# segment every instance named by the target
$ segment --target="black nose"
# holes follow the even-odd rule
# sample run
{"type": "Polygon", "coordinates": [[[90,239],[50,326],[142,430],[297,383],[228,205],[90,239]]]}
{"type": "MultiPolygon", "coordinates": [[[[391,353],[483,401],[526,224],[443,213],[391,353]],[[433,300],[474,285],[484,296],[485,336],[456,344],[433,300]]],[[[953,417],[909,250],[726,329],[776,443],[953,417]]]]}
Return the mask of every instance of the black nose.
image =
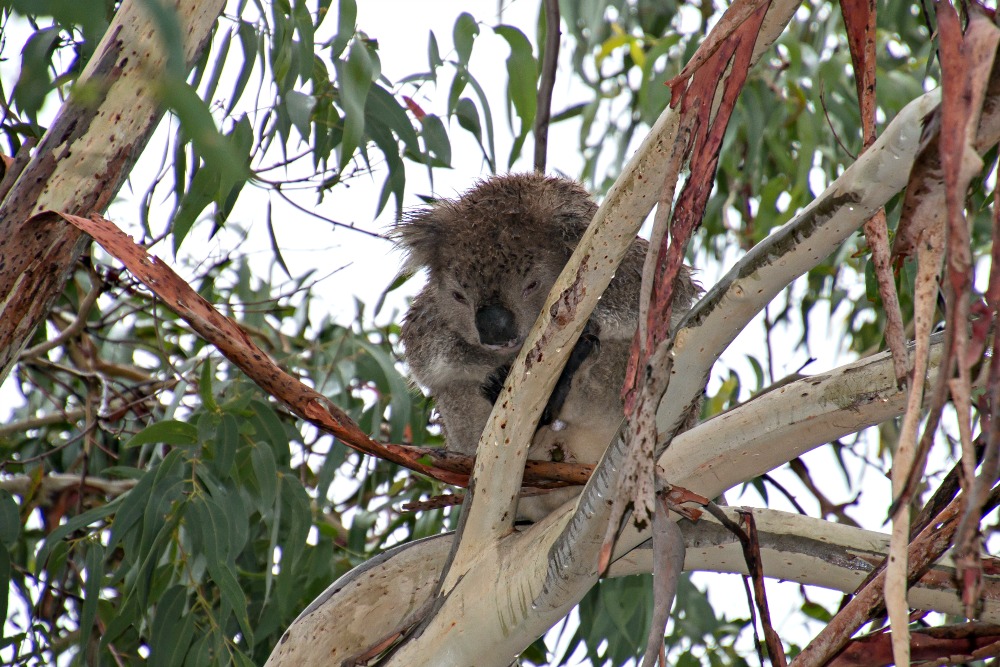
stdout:
{"type": "Polygon", "coordinates": [[[480,308],[476,313],[476,326],[479,333],[481,343],[485,345],[505,345],[514,341],[517,337],[514,316],[509,310],[499,305],[487,305],[480,308]]]}

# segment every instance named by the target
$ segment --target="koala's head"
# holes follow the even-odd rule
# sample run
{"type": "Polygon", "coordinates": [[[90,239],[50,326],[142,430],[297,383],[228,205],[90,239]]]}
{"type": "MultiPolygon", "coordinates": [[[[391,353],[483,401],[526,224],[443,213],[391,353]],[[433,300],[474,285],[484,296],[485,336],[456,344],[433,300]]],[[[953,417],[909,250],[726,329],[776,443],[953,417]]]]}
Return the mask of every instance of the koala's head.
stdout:
{"type": "Polygon", "coordinates": [[[483,349],[504,353],[517,351],[544,305],[545,298],[597,209],[584,188],[572,181],[533,174],[513,174],[484,180],[455,200],[441,200],[431,207],[408,215],[393,232],[398,244],[408,252],[406,270],[413,271],[426,267],[430,277],[424,294],[432,297],[442,319],[464,340],[483,349]]]}

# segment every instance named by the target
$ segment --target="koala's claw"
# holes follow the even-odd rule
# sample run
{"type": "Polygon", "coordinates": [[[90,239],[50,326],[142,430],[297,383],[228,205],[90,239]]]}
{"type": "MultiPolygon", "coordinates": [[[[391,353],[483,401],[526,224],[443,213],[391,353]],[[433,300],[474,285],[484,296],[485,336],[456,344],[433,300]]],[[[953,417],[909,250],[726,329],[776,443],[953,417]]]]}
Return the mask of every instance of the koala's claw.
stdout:
{"type": "Polygon", "coordinates": [[[488,376],[486,380],[480,387],[480,392],[491,404],[495,404],[502,390],[507,377],[510,371],[510,365],[506,364],[497,368],[488,376]]]}

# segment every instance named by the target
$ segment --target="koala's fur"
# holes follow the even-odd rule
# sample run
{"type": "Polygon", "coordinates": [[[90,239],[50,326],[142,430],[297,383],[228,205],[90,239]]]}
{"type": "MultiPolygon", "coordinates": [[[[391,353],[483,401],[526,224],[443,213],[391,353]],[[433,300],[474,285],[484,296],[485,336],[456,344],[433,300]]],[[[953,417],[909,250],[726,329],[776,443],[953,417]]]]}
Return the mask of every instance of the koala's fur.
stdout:
{"type": "MultiPolygon", "coordinates": [[[[499,368],[511,363],[545,303],[546,296],[598,209],[586,191],[574,181],[531,174],[512,174],[484,180],[455,200],[444,200],[408,216],[395,230],[394,236],[407,253],[407,270],[428,269],[428,283],[414,299],[401,329],[406,359],[415,380],[430,391],[442,416],[447,448],[473,456],[493,405],[483,389],[499,368]]],[[[648,243],[637,237],[594,311],[588,326],[600,342],[573,377],[570,390],[553,423],[536,431],[529,458],[597,463],[622,422],[623,406],[620,396],[631,342],[637,326],[640,280],[648,243]]],[[[519,517],[538,520],[578,490],[566,490],[520,501],[519,517]]],[[[674,324],[689,308],[698,291],[686,266],[676,280],[673,313],[674,324]]]]}

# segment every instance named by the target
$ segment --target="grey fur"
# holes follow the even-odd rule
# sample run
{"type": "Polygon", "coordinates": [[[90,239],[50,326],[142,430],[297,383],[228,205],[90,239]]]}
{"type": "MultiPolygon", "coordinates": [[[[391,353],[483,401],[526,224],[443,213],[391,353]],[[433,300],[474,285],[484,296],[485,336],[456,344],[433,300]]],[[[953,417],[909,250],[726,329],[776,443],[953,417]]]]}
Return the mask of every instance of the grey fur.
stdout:
{"type": "MultiPolygon", "coordinates": [[[[401,330],[405,356],[415,380],[434,396],[444,424],[447,448],[472,456],[493,406],[480,389],[496,368],[512,362],[544,304],[547,294],[597,210],[587,191],[575,181],[532,174],[512,174],[484,180],[455,200],[444,200],[409,215],[393,231],[398,244],[407,251],[407,270],[428,269],[428,283],[413,300],[401,330]],[[512,322],[480,317],[478,329],[476,312],[494,314],[498,309],[512,316],[512,322]]],[[[620,397],[629,350],[637,324],[641,273],[648,242],[637,237],[590,319],[600,340],[599,351],[590,356],[575,375],[566,401],[553,424],[538,429],[529,452],[529,458],[597,463],[622,421],[623,407],[620,397]]],[[[566,491],[522,500],[518,515],[537,521],[577,491],[566,491]]],[[[676,281],[673,314],[674,323],[689,309],[698,291],[686,266],[676,281]]]]}

